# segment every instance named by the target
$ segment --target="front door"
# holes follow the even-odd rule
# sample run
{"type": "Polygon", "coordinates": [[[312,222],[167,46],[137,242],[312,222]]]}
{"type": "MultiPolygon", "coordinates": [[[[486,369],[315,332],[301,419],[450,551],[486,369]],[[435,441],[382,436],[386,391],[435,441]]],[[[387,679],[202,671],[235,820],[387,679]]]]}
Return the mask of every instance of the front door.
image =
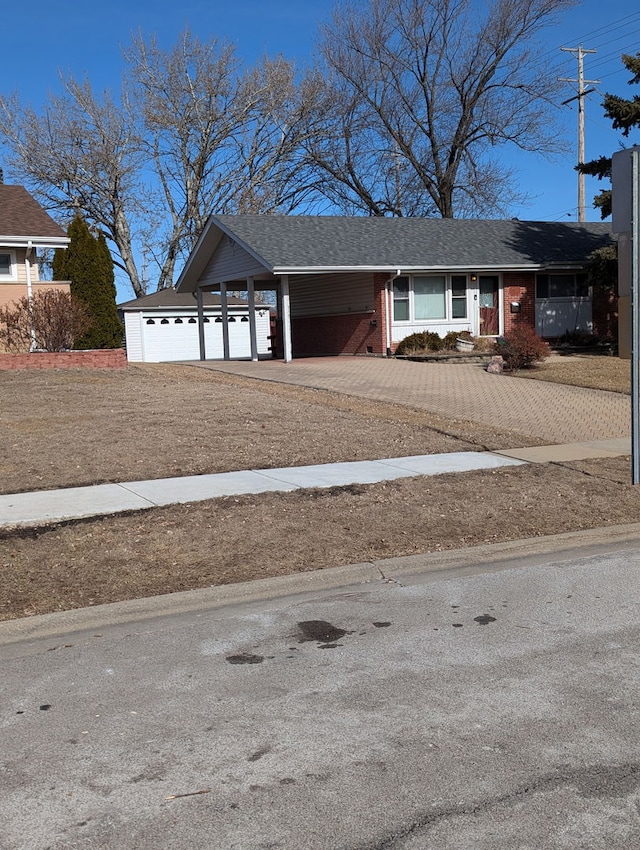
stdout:
{"type": "Polygon", "coordinates": [[[499,334],[499,278],[496,276],[479,276],[479,336],[495,336],[499,334]]]}

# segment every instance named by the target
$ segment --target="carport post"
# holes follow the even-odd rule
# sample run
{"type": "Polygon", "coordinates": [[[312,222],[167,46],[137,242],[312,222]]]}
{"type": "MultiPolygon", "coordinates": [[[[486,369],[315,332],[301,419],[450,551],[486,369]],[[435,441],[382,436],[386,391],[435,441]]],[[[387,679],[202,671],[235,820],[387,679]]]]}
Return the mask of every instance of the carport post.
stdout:
{"type": "Polygon", "coordinates": [[[221,312],[223,341],[223,359],[226,361],[230,360],[229,329],[228,328],[228,313],[227,290],[226,282],[221,282],[220,285],[221,312]]]}
{"type": "Polygon", "coordinates": [[[255,296],[254,281],[253,277],[247,277],[247,286],[249,310],[250,349],[251,351],[251,361],[258,361],[257,333],[256,329],[255,306],[255,296]]]}
{"type": "Polygon", "coordinates": [[[203,291],[199,286],[196,291],[198,327],[199,347],[199,357],[202,362],[206,359],[204,320],[203,291]]]}
{"type": "Polygon", "coordinates": [[[289,283],[287,274],[281,277],[282,326],[283,334],[284,362],[291,362],[292,358],[291,323],[290,306],[289,283]]]}

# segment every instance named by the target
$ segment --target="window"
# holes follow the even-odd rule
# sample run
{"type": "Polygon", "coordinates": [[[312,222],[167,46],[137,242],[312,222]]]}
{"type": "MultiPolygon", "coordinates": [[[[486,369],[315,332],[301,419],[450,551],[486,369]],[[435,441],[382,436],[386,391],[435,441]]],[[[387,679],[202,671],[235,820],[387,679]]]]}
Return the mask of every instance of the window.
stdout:
{"type": "Polygon", "coordinates": [[[0,279],[9,279],[14,280],[16,279],[15,256],[13,252],[5,252],[0,253],[0,279]]]}
{"type": "Polygon", "coordinates": [[[446,280],[444,276],[434,276],[430,277],[414,277],[413,281],[414,303],[414,314],[416,320],[434,320],[446,318],[446,280]]]}
{"type": "Polygon", "coordinates": [[[566,299],[589,297],[589,288],[587,284],[587,274],[563,273],[556,274],[538,274],[536,277],[536,297],[540,299],[547,299],[551,298],[566,299]]]}
{"type": "Polygon", "coordinates": [[[414,322],[447,321],[467,318],[467,275],[443,275],[422,275],[397,277],[393,282],[393,321],[398,322],[414,322]]]}
{"type": "Polygon", "coordinates": [[[467,280],[466,275],[453,275],[451,279],[452,310],[450,318],[457,319],[465,319],[467,316],[467,280]]]}
{"type": "Polygon", "coordinates": [[[398,277],[393,282],[393,296],[394,302],[393,317],[394,321],[409,321],[409,277],[398,277]]]}

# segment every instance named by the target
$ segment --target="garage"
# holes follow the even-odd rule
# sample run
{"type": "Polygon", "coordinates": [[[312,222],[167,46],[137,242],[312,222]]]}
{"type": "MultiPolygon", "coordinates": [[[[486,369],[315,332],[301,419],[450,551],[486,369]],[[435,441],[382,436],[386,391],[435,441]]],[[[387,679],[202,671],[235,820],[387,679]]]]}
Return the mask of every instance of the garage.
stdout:
{"type": "MultiPolygon", "coordinates": [[[[125,328],[125,345],[128,362],[162,362],[198,360],[200,355],[197,306],[194,297],[188,293],[177,294],[172,288],[117,305],[125,328]]],[[[227,300],[227,321],[230,355],[232,359],[251,359],[249,304],[240,298],[229,296],[227,300]]],[[[203,305],[203,327],[207,359],[224,359],[224,353],[222,308],[219,294],[206,293],[203,305]]],[[[271,352],[271,330],[269,305],[257,303],[255,309],[258,356],[269,356],[271,352]]]]}

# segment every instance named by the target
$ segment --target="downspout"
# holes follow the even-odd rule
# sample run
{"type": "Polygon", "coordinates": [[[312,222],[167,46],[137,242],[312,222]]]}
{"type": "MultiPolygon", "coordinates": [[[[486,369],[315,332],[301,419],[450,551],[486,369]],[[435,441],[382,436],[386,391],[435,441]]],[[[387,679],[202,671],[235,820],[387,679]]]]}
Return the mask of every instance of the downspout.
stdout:
{"type": "Polygon", "coordinates": [[[35,351],[37,342],[35,330],[33,322],[33,293],[32,278],[30,256],[33,250],[32,240],[28,240],[27,244],[27,248],[25,256],[25,263],[27,294],[28,310],[29,316],[31,344],[30,345],[30,351],[35,351]]]}
{"type": "Polygon", "coordinates": [[[392,341],[391,328],[390,300],[390,296],[392,293],[392,285],[394,280],[401,276],[401,269],[397,269],[394,276],[386,281],[385,288],[385,317],[386,339],[386,356],[391,356],[391,345],[392,341]]]}

